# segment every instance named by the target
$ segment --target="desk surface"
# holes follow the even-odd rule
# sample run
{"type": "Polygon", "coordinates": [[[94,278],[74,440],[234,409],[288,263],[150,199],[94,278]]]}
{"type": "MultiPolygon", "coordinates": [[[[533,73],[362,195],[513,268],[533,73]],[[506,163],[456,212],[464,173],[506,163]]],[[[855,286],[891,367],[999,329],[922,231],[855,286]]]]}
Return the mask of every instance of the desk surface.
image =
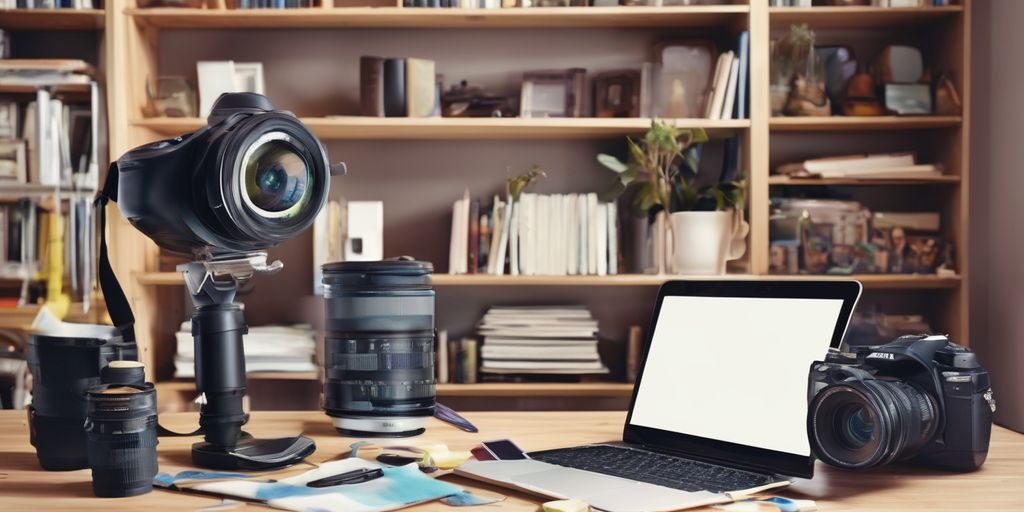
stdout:
{"type": "MultiPolygon", "coordinates": [[[[1024,435],[995,427],[988,460],[981,470],[968,474],[951,474],[903,467],[886,468],[868,473],[847,473],[818,464],[816,476],[779,493],[790,497],[816,499],[821,511],[929,511],[933,512],[998,511],[1024,511],[1024,435]]],[[[134,498],[104,499],[92,497],[89,470],[49,472],[40,469],[28,436],[25,411],[0,411],[0,510],[20,511],[63,510],[143,510],[150,512],[199,509],[219,503],[216,499],[161,490],[134,498]]],[[[437,422],[416,442],[445,442],[453,449],[468,450],[483,440],[510,437],[528,451],[619,439],[624,418],[623,412],[485,412],[465,415],[481,429],[480,434],[468,434],[437,422]]],[[[316,462],[332,458],[345,451],[354,440],[338,436],[322,412],[254,412],[247,429],[258,437],[290,436],[301,431],[315,439],[319,450],[309,459],[316,462]]],[[[486,486],[453,475],[443,478],[468,488],[482,488],[509,496],[505,501],[475,510],[537,511],[539,500],[528,495],[486,486]]],[[[159,447],[160,471],[173,472],[190,466],[189,448],[196,438],[162,438],[159,447]]],[[[194,428],[198,417],[193,413],[162,414],[161,422],[172,429],[194,428]]],[[[407,509],[413,511],[456,510],[445,505],[434,503],[407,509]]]]}

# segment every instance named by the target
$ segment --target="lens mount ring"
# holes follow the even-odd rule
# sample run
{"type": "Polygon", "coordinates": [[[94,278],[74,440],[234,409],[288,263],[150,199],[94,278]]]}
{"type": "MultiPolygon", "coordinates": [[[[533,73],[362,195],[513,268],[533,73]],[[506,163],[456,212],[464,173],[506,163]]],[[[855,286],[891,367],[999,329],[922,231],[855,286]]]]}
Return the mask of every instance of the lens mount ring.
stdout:
{"type": "MultiPolygon", "coordinates": [[[[247,188],[247,172],[243,170],[241,178],[237,180],[238,186],[238,192],[246,207],[255,213],[263,217],[275,219],[280,218],[287,218],[304,207],[311,191],[305,188],[299,201],[284,210],[278,211],[267,210],[255,204],[247,188]]],[[[283,131],[269,131],[259,136],[246,150],[241,159],[242,165],[247,165],[253,158],[257,150],[272,142],[278,141],[290,147],[297,156],[301,158],[308,174],[313,174],[308,170],[310,166],[295,138],[283,131]]]]}

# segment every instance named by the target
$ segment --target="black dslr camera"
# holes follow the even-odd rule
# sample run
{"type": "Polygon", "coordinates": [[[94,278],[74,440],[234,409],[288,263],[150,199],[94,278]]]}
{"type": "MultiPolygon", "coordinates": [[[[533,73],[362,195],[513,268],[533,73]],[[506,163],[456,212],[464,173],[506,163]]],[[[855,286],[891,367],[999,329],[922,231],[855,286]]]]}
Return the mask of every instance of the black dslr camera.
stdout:
{"type": "Polygon", "coordinates": [[[853,348],[853,353],[830,353],[825,361],[812,363],[809,380],[808,434],[812,448],[821,461],[840,468],[860,470],[904,460],[946,470],[969,471],[980,468],[987,455],[995,406],[988,373],[979,363],[971,350],[951,342],[944,336],[901,336],[886,345],[853,348]]]}

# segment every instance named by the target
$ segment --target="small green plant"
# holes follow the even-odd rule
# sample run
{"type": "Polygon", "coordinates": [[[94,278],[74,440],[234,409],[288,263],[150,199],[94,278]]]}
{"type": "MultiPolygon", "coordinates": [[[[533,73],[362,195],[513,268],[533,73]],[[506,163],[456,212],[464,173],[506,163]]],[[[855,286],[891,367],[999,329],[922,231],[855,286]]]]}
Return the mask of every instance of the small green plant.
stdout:
{"type": "Polygon", "coordinates": [[[653,120],[650,128],[641,140],[627,138],[631,160],[626,163],[611,155],[597,154],[597,161],[617,174],[609,190],[601,196],[604,201],[614,201],[632,184],[637,183],[640,187],[634,198],[633,207],[643,215],[655,209],[671,212],[742,208],[744,200],[744,185],[742,181],[721,182],[701,187],[695,184],[699,166],[699,154],[695,146],[708,140],[706,132],[699,128],[680,129],[662,121],[653,120]]]}
{"type": "Polygon", "coordinates": [[[527,172],[514,176],[510,175],[507,179],[507,183],[506,187],[508,196],[512,202],[518,202],[524,190],[535,181],[542,177],[546,177],[546,173],[537,165],[533,165],[527,172]]]}

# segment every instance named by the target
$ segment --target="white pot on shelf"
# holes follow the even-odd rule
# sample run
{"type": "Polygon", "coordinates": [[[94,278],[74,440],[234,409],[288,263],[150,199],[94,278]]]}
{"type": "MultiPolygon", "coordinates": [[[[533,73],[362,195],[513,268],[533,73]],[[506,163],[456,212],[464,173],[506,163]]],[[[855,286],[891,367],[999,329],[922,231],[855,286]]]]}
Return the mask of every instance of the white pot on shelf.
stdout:
{"type": "Polygon", "coordinates": [[[742,211],[729,210],[727,211],[709,211],[675,212],[670,215],[671,228],[669,232],[671,239],[671,272],[680,275],[725,275],[727,261],[742,257],[746,248],[746,236],[749,231],[749,226],[743,218],[742,211]]]}

